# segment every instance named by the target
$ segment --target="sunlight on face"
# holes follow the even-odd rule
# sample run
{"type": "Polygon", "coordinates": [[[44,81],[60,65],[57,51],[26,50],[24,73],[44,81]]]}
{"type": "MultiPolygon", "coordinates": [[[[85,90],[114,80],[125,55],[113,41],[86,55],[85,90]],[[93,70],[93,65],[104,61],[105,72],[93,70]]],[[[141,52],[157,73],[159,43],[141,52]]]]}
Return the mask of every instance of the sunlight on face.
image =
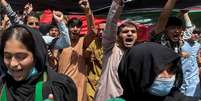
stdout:
{"type": "Polygon", "coordinates": [[[14,80],[19,81],[26,79],[26,78],[29,74],[31,70],[34,66],[34,58],[32,53],[28,50],[27,49],[25,45],[21,42],[15,39],[16,38],[12,38],[8,40],[7,41],[5,45],[4,52],[4,62],[8,70],[8,73],[12,76],[14,80]]]}
{"type": "Polygon", "coordinates": [[[122,30],[119,35],[119,37],[122,41],[123,46],[127,48],[129,48],[133,46],[137,39],[137,31],[136,27],[131,26],[133,27],[128,26],[130,27],[125,26],[127,27],[122,28],[122,30]]]}

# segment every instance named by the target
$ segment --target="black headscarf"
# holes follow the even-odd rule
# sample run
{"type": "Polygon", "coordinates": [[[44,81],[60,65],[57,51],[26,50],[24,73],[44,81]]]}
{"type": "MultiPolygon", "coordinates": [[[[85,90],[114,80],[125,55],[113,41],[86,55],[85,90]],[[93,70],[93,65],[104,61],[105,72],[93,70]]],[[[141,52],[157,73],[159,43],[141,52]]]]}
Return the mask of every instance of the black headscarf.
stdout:
{"type": "MultiPolygon", "coordinates": [[[[139,99],[139,101],[145,101],[141,99],[149,99],[149,98],[147,98],[149,94],[148,90],[158,74],[162,71],[165,70],[165,66],[168,64],[173,63],[175,64],[175,69],[177,70],[175,86],[176,87],[171,90],[178,90],[182,83],[182,77],[181,66],[179,65],[180,61],[180,56],[177,54],[172,50],[159,44],[155,43],[148,42],[146,43],[140,44],[135,46],[128,51],[123,57],[121,61],[119,66],[119,70],[118,70],[120,82],[124,90],[123,96],[126,100],[127,101],[138,101],[135,99],[139,99]]],[[[163,101],[164,98],[156,97],[156,100],[153,101],[163,101]]],[[[153,97],[150,94],[150,99],[153,97]]]]}
{"type": "MultiPolygon", "coordinates": [[[[27,30],[32,35],[33,41],[34,41],[32,46],[34,49],[34,54],[33,52],[35,62],[35,66],[38,72],[38,74],[31,77],[31,78],[20,81],[15,81],[7,72],[5,65],[3,67],[5,74],[1,79],[1,89],[3,85],[6,85],[8,94],[7,93],[7,97],[8,101],[33,101],[35,96],[35,87],[37,82],[42,78],[43,78],[43,73],[47,71],[47,80],[43,85],[43,99],[47,99],[49,94],[53,94],[54,96],[54,100],[57,101],[76,101],[77,99],[77,92],[76,87],[73,81],[68,77],[57,73],[49,69],[47,49],[45,43],[42,38],[41,33],[31,28],[24,25],[14,25],[6,30],[2,37],[6,37],[6,32],[14,28],[23,28],[27,30]]],[[[2,41],[1,39],[0,50],[1,57],[3,60],[3,52],[2,41]]]]}

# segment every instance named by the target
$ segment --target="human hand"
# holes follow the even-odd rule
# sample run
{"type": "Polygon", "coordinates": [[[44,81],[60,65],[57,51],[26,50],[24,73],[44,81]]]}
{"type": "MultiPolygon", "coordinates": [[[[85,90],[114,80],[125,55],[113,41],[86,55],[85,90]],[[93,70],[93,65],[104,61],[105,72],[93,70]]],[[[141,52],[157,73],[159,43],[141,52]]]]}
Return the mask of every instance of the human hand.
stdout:
{"type": "Polygon", "coordinates": [[[187,13],[189,10],[187,9],[182,9],[179,11],[183,14],[187,13]]]}
{"type": "Polygon", "coordinates": [[[27,3],[24,8],[24,12],[22,13],[26,14],[30,14],[32,12],[33,8],[32,4],[31,3],[27,3]]]}
{"type": "Polygon", "coordinates": [[[0,0],[0,3],[4,2],[6,0],[0,0]]]}
{"type": "Polygon", "coordinates": [[[9,18],[6,14],[3,19],[4,22],[9,22],[9,18]]]}
{"type": "Polygon", "coordinates": [[[182,58],[188,58],[190,56],[189,53],[185,52],[181,52],[180,55],[182,58]]]}
{"type": "Polygon", "coordinates": [[[56,21],[57,22],[61,22],[63,20],[64,16],[62,12],[58,11],[53,11],[53,16],[56,21]]]}
{"type": "Polygon", "coordinates": [[[48,99],[43,100],[45,101],[53,101],[53,94],[49,94],[48,99]]]}
{"type": "Polygon", "coordinates": [[[79,3],[80,7],[86,12],[90,10],[90,8],[89,1],[87,0],[80,0],[79,3]]]}
{"type": "Polygon", "coordinates": [[[0,4],[3,4],[1,5],[6,6],[8,4],[6,0],[0,0],[0,4]]]}

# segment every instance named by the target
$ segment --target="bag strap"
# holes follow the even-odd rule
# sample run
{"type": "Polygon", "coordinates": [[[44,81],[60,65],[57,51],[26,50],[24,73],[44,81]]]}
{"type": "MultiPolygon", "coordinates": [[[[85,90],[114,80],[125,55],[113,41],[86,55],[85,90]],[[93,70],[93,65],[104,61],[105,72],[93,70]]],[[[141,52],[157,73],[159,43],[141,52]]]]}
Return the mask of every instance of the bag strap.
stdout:
{"type": "MultiPolygon", "coordinates": [[[[35,90],[35,96],[34,101],[43,101],[43,97],[42,92],[43,88],[42,90],[43,86],[43,82],[46,82],[47,80],[47,72],[44,72],[43,75],[43,79],[37,82],[35,90]]],[[[2,90],[1,89],[0,101],[7,101],[7,95],[6,86],[4,83],[2,90]]]]}
{"type": "Polygon", "coordinates": [[[4,84],[3,87],[1,91],[0,101],[7,101],[7,97],[6,86],[4,84]]]}
{"type": "Polygon", "coordinates": [[[35,92],[35,96],[34,101],[43,101],[42,90],[43,86],[43,82],[42,81],[38,81],[40,82],[37,82],[35,92]]]}
{"type": "Polygon", "coordinates": [[[38,82],[37,81],[35,92],[35,96],[34,101],[43,101],[43,95],[42,94],[43,90],[42,92],[43,88],[43,83],[47,81],[47,72],[44,72],[43,75],[43,79],[38,82]]]}

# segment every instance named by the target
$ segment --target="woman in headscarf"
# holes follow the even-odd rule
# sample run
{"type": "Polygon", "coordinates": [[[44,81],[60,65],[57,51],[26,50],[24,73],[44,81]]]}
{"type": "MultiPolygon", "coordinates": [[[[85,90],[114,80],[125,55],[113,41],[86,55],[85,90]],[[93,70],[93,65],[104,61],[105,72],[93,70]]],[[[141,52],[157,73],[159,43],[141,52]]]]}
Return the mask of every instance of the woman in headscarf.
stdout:
{"type": "Polygon", "coordinates": [[[180,56],[177,54],[172,50],[156,43],[147,42],[147,43],[140,44],[135,46],[126,53],[122,59],[118,70],[120,82],[124,90],[123,94],[121,97],[125,99],[127,101],[144,101],[148,100],[157,101],[198,101],[198,99],[196,99],[184,96],[183,94],[179,92],[179,89],[182,83],[182,73],[180,63],[180,56]]]}
{"type": "Polygon", "coordinates": [[[1,94],[0,101],[42,101],[47,98],[50,94],[54,101],[77,101],[77,92],[76,87],[73,81],[68,77],[57,73],[49,69],[47,59],[47,51],[46,46],[39,32],[33,29],[23,25],[16,25],[9,28],[3,33],[0,46],[0,52],[1,58],[5,61],[0,61],[4,64],[2,68],[5,73],[5,75],[0,78],[1,80],[0,86],[1,94]]]}

